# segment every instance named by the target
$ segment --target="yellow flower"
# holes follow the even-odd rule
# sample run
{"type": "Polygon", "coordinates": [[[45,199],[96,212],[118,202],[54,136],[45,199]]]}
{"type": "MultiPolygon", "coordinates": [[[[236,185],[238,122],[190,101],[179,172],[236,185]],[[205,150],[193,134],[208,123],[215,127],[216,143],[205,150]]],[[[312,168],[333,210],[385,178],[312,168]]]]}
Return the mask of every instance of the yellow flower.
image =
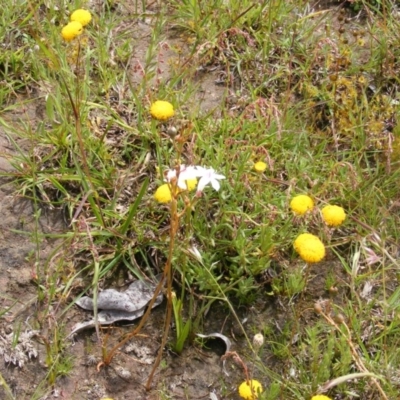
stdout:
{"type": "Polygon", "coordinates": [[[169,184],[163,184],[157,189],[154,195],[154,199],[160,203],[167,203],[171,201],[172,197],[171,188],[170,190],[169,184]]]}
{"type": "Polygon", "coordinates": [[[317,396],[313,396],[311,400],[330,400],[332,399],[324,395],[315,395],[317,396]]]}
{"type": "Polygon", "coordinates": [[[324,207],[323,207],[321,211],[322,212],[322,216],[324,220],[328,226],[338,226],[342,224],[346,218],[346,214],[343,208],[339,206],[333,205],[328,205],[324,207]]]}
{"type": "Polygon", "coordinates": [[[260,173],[265,171],[267,167],[267,164],[265,162],[259,161],[254,164],[254,169],[258,172],[260,173]]]}
{"type": "Polygon", "coordinates": [[[295,214],[299,215],[303,215],[308,211],[313,209],[314,207],[314,202],[311,197],[310,197],[306,195],[297,195],[292,199],[290,203],[290,207],[295,214]]]}
{"type": "Polygon", "coordinates": [[[77,21],[72,21],[62,28],[61,33],[62,36],[65,41],[70,41],[74,39],[78,36],[83,33],[83,27],[81,23],[77,21]]]}
{"type": "Polygon", "coordinates": [[[157,100],[151,105],[150,112],[152,116],[153,117],[158,120],[164,121],[174,116],[174,109],[172,104],[166,101],[157,100]]]}
{"type": "Polygon", "coordinates": [[[84,9],[77,9],[71,14],[70,19],[72,21],[76,21],[81,23],[83,27],[90,23],[92,17],[90,12],[84,9]]]}
{"type": "Polygon", "coordinates": [[[238,390],[239,392],[240,397],[246,400],[256,400],[259,396],[259,394],[263,391],[262,386],[260,382],[256,380],[248,380],[250,381],[245,381],[240,385],[238,390]]]}
{"type": "Polygon", "coordinates": [[[188,179],[185,181],[187,186],[187,189],[189,192],[192,191],[197,188],[197,182],[198,184],[197,178],[190,178],[192,179],[188,179]]]}
{"type": "Polygon", "coordinates": [[[303,260],[309,263],[315,263],[320,261],[324,258],[325,254],[325,247],[324,245],[317,236],[307,233],[303,233],[298,236],[294,242],[294,247],[296,251],[300,256],[303,260]]]}

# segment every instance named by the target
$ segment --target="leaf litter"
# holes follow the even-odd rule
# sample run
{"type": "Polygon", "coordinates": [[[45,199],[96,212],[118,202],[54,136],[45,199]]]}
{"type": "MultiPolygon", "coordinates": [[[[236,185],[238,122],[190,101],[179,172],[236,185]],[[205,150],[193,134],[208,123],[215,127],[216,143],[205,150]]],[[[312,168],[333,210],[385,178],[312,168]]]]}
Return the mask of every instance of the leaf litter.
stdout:
{"type": "MultiPolygon", "coordinates": [[[[101,310],[98,314],[97,323],[100,325],[109,325],[121,321],[132,321],[141,317],[144,313],[148,304],[153,298],[158,282],[154,283],[140,280],[137,280],[129,285],[129,286],[124,292],[120,292],[115,289],[111,288],[102,291],[98,294],[97,303],[97,308],[101,310]]],[[[96,324],[95,317],[90,320],[78,323],[72,329],[70,336],[87,329],[95,328],[96,324]]],[[[77,305],[86,310],[93,311],[95,306],[92,298],[88,296],[84,296],[76,301],[77,305]]],[[[159,293],[152,307],[158,306],[163,301],[163,294],[159,293]]]]}
{"type": "MultiPolygon", "coordinates": [[[[222,340],[225,344],[226,348],[225,355],[229,352],[232,345],[232,344],[229,338],[223,334],[217,333],[214,332],[207,335],[203,334],[196,334],[198,337],[206,339],[210,339],[217,338],[222,340]]],[[[227,360],[223,359],[223,372],[228,376],[230,375],[226,369],[225,362],[227,360]]]]}

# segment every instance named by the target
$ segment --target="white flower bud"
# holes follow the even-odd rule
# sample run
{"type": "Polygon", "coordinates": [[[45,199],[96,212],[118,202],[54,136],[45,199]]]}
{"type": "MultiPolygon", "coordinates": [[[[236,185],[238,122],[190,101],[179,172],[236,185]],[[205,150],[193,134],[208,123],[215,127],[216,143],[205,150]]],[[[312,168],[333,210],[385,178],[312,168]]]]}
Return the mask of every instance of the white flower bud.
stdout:
{"type": "Polygon", "coordinates": [[[264,343],[264,338],[262,334],[261,333],[257,333],[253,338],[253,346],[255,350],[258,350],[264,343]]]}

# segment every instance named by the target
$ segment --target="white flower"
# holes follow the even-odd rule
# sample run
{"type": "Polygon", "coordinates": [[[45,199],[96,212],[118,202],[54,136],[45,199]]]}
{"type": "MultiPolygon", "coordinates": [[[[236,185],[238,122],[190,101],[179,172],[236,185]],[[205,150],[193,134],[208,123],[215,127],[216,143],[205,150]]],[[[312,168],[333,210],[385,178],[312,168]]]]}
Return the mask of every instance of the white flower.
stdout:
{"type": "Polygon", "coordinates": [[[189,253],[190,253],[200,262],[202,262],[202,258],[201,254],[198,249],[194,246],[192,246],[192,247],[188,249],[189,253]]]}
{"type": "Polygon", "coordinates": [[[197,192],[200,194],[209,183],[217,192],[220,188],[219,180],[225,179],[225,175],[217,174],[215,170],[211,168],[207,168],[199,166],[186,166],[183,164],[178,167],[180,172],[177,175],[177,170],[175,169],[168,170],[165,175],[165,181],[170,182],[178,177],[177,186],[182,189],[186,190],[187,186],[186,181],[194,179],[200,178],[197,188],[197,192]]]}
{"type": "MultiPolygon", "coordinates": [[[[187,186],[186,181],[191,179],[195,179],[200,176],[198,172],[197,171],[195,166],[186,166],[183,164],[178,167],[179,169],[178,180],[177,185],[180,189],[187,190],[187,186]]],[[[165,178],[167,182],[170,182],[177,177],[177,173],[176,169],[172,169],[167,171],[165,178]]]]}
{"type": "Polygon", "coordinates": [[[198,183],[197,192],[201,193],[208,184],[212,184],[211,185],[217,192],[220,188],[220,185],[219,180],[225,179],[225,175],[217,174],[214,169],[197,166],[196,169],[198,172],[198,177],[200,177],[200,179],[198,183]]]}

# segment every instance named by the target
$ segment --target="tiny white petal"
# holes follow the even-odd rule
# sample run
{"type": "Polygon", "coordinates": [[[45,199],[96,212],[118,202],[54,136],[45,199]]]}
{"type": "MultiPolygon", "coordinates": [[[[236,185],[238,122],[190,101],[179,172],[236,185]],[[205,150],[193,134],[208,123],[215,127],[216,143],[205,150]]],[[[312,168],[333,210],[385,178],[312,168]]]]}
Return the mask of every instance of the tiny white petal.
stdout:
{"type": "Polygon", "coordinates": [[[186,185],[185,181],[181,181],[179,178],[178,183],[179,184],[177,184],[180,189],[186,190],[187,188],[187,183],[186,185]]]}
{"type": "Polygon", "coordinates": [[[191,178],[195,177],[199,177],[198,172],[195,166],[187,166],[184,171],[181,172],[184,173],[191,178]]]}
{"type": "Polygon", "coordinates": [[[225,175],[217,174],[215,170],[211,168],[207,168],[199,166],[195,167],[195,168],[197,172],[197,176],[201,178],[198,184],[198,189],[197,187],[198,192],[202,192],[205,187],[209,184],[217,191],[220,189],[220,184],[218,180],[220,180],[225,179],[225,175]]]}
{"type": "Polygon", "coordinates": [[[213,179],[212,178],[211,183],[212,187],[217,191],[219,191],[220,187],[220,183],[217,181],[219,180],[213,179]]]}
{"type": "Polygon", "coordinates": [[[165,178],[169,183],[172,179],[176,178],[176,171],[174,170],[168,170],[166,174],[166,178],[165,178]]]}
{"type": "Polygon", "coordinates": [[[197,172],[199,177],[200,177],[207,173],[208,169],[205,168],[200,166],[196,166],[193,168],[195,168],[197,172]]]}
{"type": "Polygon", "coordinates": [[[197,190],[198,192],[202,192],[207,184],[209,183],[209,180],[207,178],[203,177],[199,180],[197,190]]]}

